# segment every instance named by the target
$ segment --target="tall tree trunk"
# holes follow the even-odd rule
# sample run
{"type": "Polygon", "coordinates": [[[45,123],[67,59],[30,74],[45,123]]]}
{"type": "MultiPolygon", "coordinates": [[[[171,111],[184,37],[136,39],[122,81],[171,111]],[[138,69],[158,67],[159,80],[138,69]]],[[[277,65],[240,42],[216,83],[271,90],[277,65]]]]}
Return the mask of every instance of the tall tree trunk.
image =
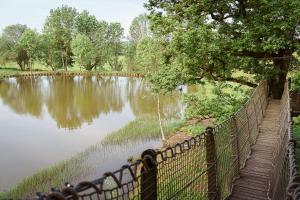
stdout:
{"type": "Polygon", "coordinates": [[[18,64],[22,72],[23,70],[24,72],[24,69],[22,61],[20,62],[21,61],[17,61],[18,64]]]}
{"type": "Polygon", "coordinates": [[[62,64],[65,72],[66,70],[67,72],[67,68],[63,54],[63,53],[62,51],[61,56],[62,64]]]}
{"type": "Polygon", "coordinates": [[[275,59],[273,60],[274,66],[276,71],[274,75],[270,78],[268,83],[269,85],[270,96],[274,99],[281,99],[282,94],[284,90],[284,87],[288,71],[289,67],[290,61],[289,59],[284,59],[275,59]]]}
{"type": "Polygon", "coordinates": [[[162,140],[165,141],[165,135],[163,129],[161,116],[160,109],[160,101],[159,92],[157,95],[157,101],[158,99],[157,104],[157,108],[159,123],[161,132],[162,140]]]}
{"type": "Polygon", "coordinates": [[[29,65],[30,73],[32,76],[32,65],[31,56],[29,54],[29,59],[28,63],[29,65]]]}

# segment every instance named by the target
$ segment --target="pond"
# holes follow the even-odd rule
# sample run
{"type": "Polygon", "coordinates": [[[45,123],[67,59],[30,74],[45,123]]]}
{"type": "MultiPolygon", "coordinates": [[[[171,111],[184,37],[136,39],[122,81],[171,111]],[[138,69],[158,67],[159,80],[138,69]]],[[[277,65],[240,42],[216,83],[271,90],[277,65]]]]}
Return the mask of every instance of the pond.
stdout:
{"type": "MultiPolygon", "coordinates": [[[[26,177],[30,176],[41,170],[74,156],[89,149],[93,149],[86,160],[93,170],[79,179],[83,180],[97,178],[107,171],[115,170],[127,162],[128,157],[141,153],[144,149],[157,147],[161,143],[159,137],[135,140],[122,143],[103,146],[95,148],[89,148],[100,142],[112,132],[116,131],[137,118],[144,115],[157,117],[157,96],[153,94],[144,79],[119,77],[81,76],[66,77],[62,76],[53,77],[49,76],[43,76],[34,78],[11,78],[0,81],[0,185],[0,191],[5,191],[12,187],[26,177]]],[[[178,94],[160,97],[161,111],[163,120],[180,119],[183,108],[178,94]]]]}

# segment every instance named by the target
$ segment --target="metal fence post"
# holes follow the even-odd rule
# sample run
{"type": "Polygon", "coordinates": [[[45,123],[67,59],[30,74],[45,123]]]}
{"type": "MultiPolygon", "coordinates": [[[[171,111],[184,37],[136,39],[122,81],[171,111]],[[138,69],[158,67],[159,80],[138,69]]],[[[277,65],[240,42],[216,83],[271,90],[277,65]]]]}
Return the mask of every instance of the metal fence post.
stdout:
{"type": "Polygon", "coordinates": [[[155,150],[150,149],[145,151],[142,154],[143,165],[141,169],[141,200],[157,200],[157,174],[158,170],[157,167],[156,154],[155,150]]]}
{"type": "Polygon", "coordinates": [[[213,128],[209,127],[207,127],[206,130],[205,138],[206,152],[207,169],[208,181],[208,199],[210,200],[214,200],[219,199],[218,191],[217,176],[217,170],[216,153],[215,142],[213,132],[213,128]]]}

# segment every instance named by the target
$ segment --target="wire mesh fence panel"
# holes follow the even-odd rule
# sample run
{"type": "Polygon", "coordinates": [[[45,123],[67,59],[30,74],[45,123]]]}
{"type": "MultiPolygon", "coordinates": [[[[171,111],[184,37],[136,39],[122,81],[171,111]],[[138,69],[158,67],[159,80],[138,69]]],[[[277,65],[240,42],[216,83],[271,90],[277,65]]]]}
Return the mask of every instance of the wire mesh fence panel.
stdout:
{"type": "MultiPolygon", "coordinates": [[[[260,123],[262,122],[263,116],[262,106],[261,101],[262,97],[257,95],[255,99],[254,98],[254,102],[255,106],[254,106],[256,118],[257,120],[257,124],[259,128],[260,123]]],[[[261,90],[258,92],[262,92],[261,90]]],[[[259,94],[260,96],[260,93],[259,94]]]]}
{"type": "Polygon", "coordinates": [[[286,199],[300,199],[300,177],[298,173],[296,162],[295,149],[295,144],[292,133],[291,124],[290,102],[288,82],[286,82],[285,87],[281,101],[280,115],[278,124],[279,128],[277,144],[277,147],[274,152],[273,157],[274,161],[273,163],[274,167],[273,176],[271,176],[269,197],[275,200],[286,199]]]}
{"type": "Polygon", "coordinates": [[[214,129],[215,143],[216,147],[217,175],[217,182],[219,190],[219,196],[222,200],[230,194],[232,182],[234,178],[235,178],[237,174],[235,172],[236,159],[235,154],[236,156],[235,147],[235,138],[233,138],[232,126],[233,120],[229,119],[220,125],[215,128],[214,129]]]}
{"type": "Polygon", "coordinates": [[[246,107],[243,107],[236,115],[237,130],[238,138],[240,146],[239,152],[240,160],[240,167],[241,169],[244,165],[248,156],[250,153],[250,145],[249,141],[250,139],[248,123],[247,118],[246,107]]]}
{"type": "Polygon", "coordinates": [[[158,159],[158,199],[207,199],[207,170],[206,153],[205,140],[203,135],[191,139],[191,140],[177,145],[172,148],[168,148],[162,152],[158,152],[157,161],[158,159]]]}
{"type": "Polygon", "coordinates": [[[246,108],[247,118],[247,124],[249,131],[249,139],[250,145],[253,145],[256,141],[256,137],[258,134],[258,125],[257,125],[255,112],[254,105],[252,100],[250,100],[246,108]]]}

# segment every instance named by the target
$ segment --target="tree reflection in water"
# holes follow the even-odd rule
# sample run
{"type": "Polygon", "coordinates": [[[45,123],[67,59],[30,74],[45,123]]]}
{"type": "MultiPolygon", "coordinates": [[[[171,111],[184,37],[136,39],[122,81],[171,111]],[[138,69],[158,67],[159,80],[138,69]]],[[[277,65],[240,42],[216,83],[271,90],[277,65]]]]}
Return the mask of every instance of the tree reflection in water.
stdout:
{"type": "MultiPolygon", "coordinates": [[[[107,115],[114,112],[122,112],[127,103],[136,117],[145,114],[156,115],[157,111],[157,96],[151,93],[151,89],[147,85],[146,81],[135,78],[113,77],[82,76],[69,77],[65,76],[26,78],[12,78],[0,81],[0,97],[3,103],[11,108],[16,114],[28,114],[38,118],[43,116],[44,105],[50,115],[55,121],[58,128],[74,129],[78,129],[85,123],[92,124],[94,119],[98,118],[102,114],[107,115]]],[[[181,110],[180,98],[178,94],[164,95],[160,97],[161,109],[163,119],[178,118],[181,110]]]]}
{"type": "Polygon", "coordinates": [[[0,82],[0,96],[4,104],[9,106],[15,113],[20,114],[29,114],[36,117],[41,117],[42,113],[43,98],[42,91],[41,81],[38,79],[31,78],[29,79],[12,79],[4,80],[0,82]]]}

